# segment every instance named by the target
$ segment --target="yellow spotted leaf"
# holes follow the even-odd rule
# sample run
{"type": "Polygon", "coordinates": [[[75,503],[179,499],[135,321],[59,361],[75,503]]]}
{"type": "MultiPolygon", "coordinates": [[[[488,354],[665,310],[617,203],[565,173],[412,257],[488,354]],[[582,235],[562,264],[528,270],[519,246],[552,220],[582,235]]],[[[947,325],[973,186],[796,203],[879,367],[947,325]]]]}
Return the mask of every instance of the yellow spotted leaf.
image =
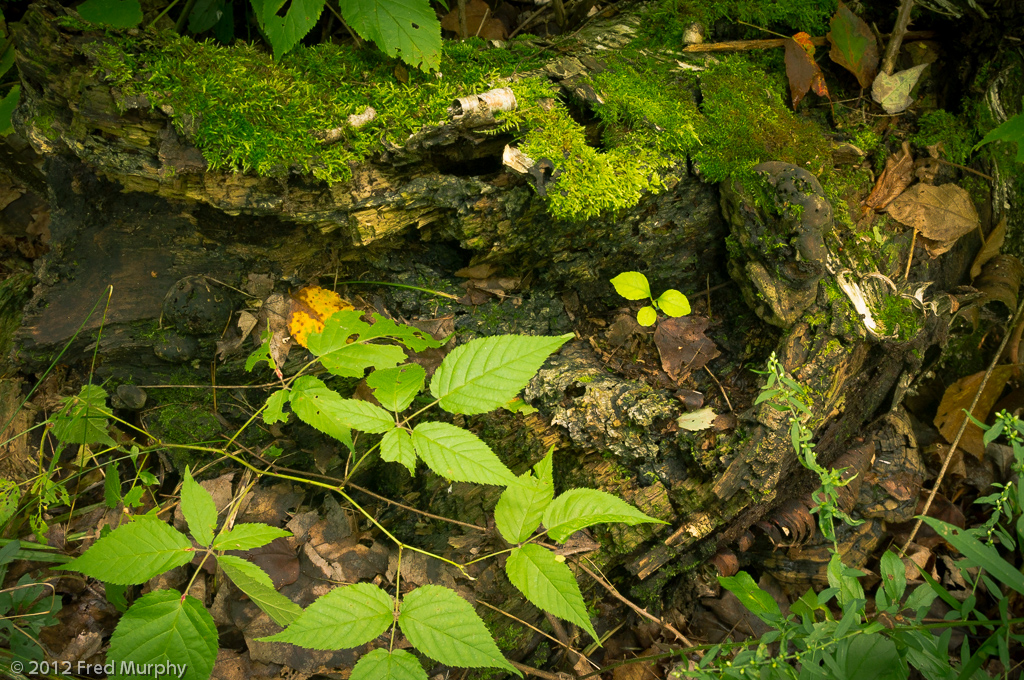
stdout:
{"type": "Polygon", "coordinates": [[[325,321],[335,312],[354,309],[352,305],[335,292],[315,286],[309,286],[302,289],[290,296],[290,307],[288,317],[288,330],[293,340],[301,346],[306,347],[309,334],[323,332],[325,321]]]}

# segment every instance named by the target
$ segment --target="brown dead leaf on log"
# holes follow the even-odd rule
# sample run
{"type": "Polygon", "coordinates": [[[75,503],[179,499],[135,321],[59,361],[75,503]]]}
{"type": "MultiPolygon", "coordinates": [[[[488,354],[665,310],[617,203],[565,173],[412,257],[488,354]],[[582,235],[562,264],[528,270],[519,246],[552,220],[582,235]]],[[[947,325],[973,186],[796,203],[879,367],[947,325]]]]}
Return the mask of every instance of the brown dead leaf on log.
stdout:
{"type": "MultiPolygon", "coordinates": [[[[466,26],[469,36],[478,36],[486,40],[505,40],[508,36],[506,27],[499,19],[495,18],[488,4],[480,0],[470,0],[466,5],[466,26]]],[[[457,33],[463,38],[469,37],[461,34],[458,8],[454,8],[441,21],[442,28],[457,33]]]]}
{"type": "Polygon", "coordinates": [[[980,220],[970,195],[958,185],[951,183],[939,186],[918,184],[905,191],[891,203],[887,210],[896,221],[913,228],[925,239],[925,247],[933,258],[949,250],[961,236],[978,227],[980,220]]]}
{"type": "Polygon", "coordinates": [[[1005,214],[996,226],[985,240],[983,246],[976,257],[971,267],[970,274],[972,281],[980,275],[983,267],[986,263],[998,254],[1004,242],[1006,233],[1007,221],[1005,214]]]}
{"type": "Polygon", "coordinates": [[[909,143],[904,142],[900,153],[890,155],[886,162],[886,166],[868,197],[864,201],[865,207],[878,211],[882,211],[908,187],[913,179],[914,162],[909,143]]]}
{"type": "Polygon", "coordinates": [[[673,380],[680,381],[684,379],[694,370],[698,370],[720,354],[714,342],[705,336],[704,332],[709,324],[705,317],[689,316],[687,317],[669,318],[660,322],[653,337],[662,361],[662,367],[673,380]]]}
{"type": "MultiPolygon", "coordinates": [[[[933,423],[947,441],[952,442],[956,435],[966,415],[964,411],[969,408],[985,375],[983,371],[962,378],[948,388],[944,394],[933,423]]],[[[978,421],[985,422],[992,408],[999,398],[1007,382],[1014,373],[1015,367],[1008,365],[995,367],[972,413],[978,421]]],[[[984,456],[983,431],[974,422],[969,422],[958,446],[980,460],[984,456]]]]}

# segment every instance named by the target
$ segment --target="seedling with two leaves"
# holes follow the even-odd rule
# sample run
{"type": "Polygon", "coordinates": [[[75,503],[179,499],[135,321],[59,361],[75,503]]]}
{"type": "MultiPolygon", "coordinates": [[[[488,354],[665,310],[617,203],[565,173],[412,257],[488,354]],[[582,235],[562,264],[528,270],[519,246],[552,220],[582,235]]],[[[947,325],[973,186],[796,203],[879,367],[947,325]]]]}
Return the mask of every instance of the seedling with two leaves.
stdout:
{"type": "Polygon", "coordinates": [[[679,291],[674,289],[665,290],[656,300],[653,296],[648,280],[645,275],[639,272],[630,271],[621,273],[610,281],[620,295],[628,300],[650,300],[651,304],[643,307],[637,313],[637,321],[641,326],[650,327],[657,321],[657,314],[659,310],[669,316],[676,317],[686,316],[691,313],[691,308],[687,297],[679,291]]]}

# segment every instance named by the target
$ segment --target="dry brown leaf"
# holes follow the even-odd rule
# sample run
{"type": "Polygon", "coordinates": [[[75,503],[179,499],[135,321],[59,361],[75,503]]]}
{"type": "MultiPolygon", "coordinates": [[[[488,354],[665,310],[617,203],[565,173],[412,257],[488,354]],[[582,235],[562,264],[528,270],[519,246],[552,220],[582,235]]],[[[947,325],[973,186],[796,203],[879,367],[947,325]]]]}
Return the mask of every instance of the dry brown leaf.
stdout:
{"type": "MultiPolygon", "coordinates": [[[[613,671],[613,680],[659,680],[665,677],[661,671],[656,662],[642,663],[637,662],[615,668],[613,671]]],[[[658,654],[662,651],[652,647],[644,651],[640,654],[640,658],[658,654]]]]}
{"type": "MultiPolygon", "coordinates": [[[[979,372],[960,379],[945,391],[933,423],[948,442],[953,441],[966,415],[964,411],[970,406],[986,372],[979,372]]],[[[1008,380],[1013,376],[1015,367],[1010,364],[995,367],[972,414],[979,422],[985,422],[992,408],[999,398],[1008,380]]],[[[961,448],[981,460],[984,454],[983,431],[974,422],[969,422],[959,444],[961,448]]]]}
{"type": "Polygon", "coordinates": [[[815,47],[808,34],[800,32],[785,41],[785,59],[787,76],[789,80],[793,107],[795,110],[808,91],[812,89],[820,96],[828,97],[828,93],[821,70],[814,58],[815,47]]]}
{"type": "Polygon", "coordinates": [[[662,367],[673,380],[683,380],[692,370],[698,370],[720,354],[714,342],[704,335],[709,320],[696,316],[669,318],[660,322],[653,336],[662,361],[662,367]]]}
{"type": "Polygon", "coordinates": [[[916,229],[922,236],[935,241],[954,241],[964,234],[978,227],[980,219],[968,192],[955,184],[951,183],[939,186],[919,184],[907,190],[894,200],[887,210],[892,217],[901,223],[916,229]]]}
{"type": "Polygon", "coordinates": [[[999,253],[1005,239],[1007,223],[1007,218],[1005,214],[996,226],[985,240],[983,246],[976,257],[971,267],[970,274],[972,281],[980,275],[983,265],[999,253]]]}
{"type": "Polygon", "coordinates": [[[866,207],[879,211],[883,210],[911,184],[913,178],[914,160],[909,143],[904,142],[900,154],[893,154],[888,157],[885,168],[864,203],[866,207]]]}
{"type": "MultiPolygon", "coordinates": [[[[466,25],[469,35],[478,36],[486,40],[503,40],[507,38],[507,32],[503,23],[495,17],[488,4],[480,0],[470,0],[466,5],[466,25]]],[[[461,35],[460,25],[457,8],[453,8],[441,21],[441,26],[445,29],[461,35]]]]}
{"type": "Polygon", "coordinates": [[[1024,273],[1024,266],[1017,257],[1010,255],[997,255],[983,266],[980,274],[974,282],[974,287],[984,294],[976,304],[983,305],[991,301],[1000,301],[1011,311],[1016,309],[1018,299],[1017,295],[1024,273]]]}

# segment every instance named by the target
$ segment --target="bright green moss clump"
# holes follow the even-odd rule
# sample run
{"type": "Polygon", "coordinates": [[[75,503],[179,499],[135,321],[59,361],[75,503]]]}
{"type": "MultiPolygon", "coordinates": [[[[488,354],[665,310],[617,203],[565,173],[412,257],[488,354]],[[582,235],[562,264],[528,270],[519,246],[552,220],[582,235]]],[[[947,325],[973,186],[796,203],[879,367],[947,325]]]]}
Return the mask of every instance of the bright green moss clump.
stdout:
{"type": "Polygon", "coordinates": [[[938,109],[923,114],[918,121],[918,131],[911,138],[912,142],[922,148],[939,143],[943,144],[942,155],[951,162],[962,164],[966,163],[971,154],[971,150],[978,138],[964,120],[942,109],[938,109]]]}
{"type": "Polygon", "coordinates": [[[381,141],[399,143],[424,125],[440,123],[447,118],[447,108],[455,98],[499,86],[498,78],[538,64],[536,49],[514,40],[505,50],[483,49],[483,41],[446,42],[440,76],[411,71],[405,84],[394,76],[395,62],[369,50],[354,50],[330,44],[296,48],[276,64],[270,54],[241,42],[229,48],[176,36],[164,36],[144,47],[140,40],[109,43],[93,49],[101,70],[125,95],[144,95],[156,106],[170,106],[175,125],[201,149],[211,169],[251,171],[261,175],[284,175],[295,169],[327,181],[347,180],[351,175],[349,164],[381,149],[381,141]],[[379,113],[374,121],[357,129],[347,128],[340,142],[324,146],[316,134],[344,126],[349,115],[362,113],[369,106],[379,113]]]}

